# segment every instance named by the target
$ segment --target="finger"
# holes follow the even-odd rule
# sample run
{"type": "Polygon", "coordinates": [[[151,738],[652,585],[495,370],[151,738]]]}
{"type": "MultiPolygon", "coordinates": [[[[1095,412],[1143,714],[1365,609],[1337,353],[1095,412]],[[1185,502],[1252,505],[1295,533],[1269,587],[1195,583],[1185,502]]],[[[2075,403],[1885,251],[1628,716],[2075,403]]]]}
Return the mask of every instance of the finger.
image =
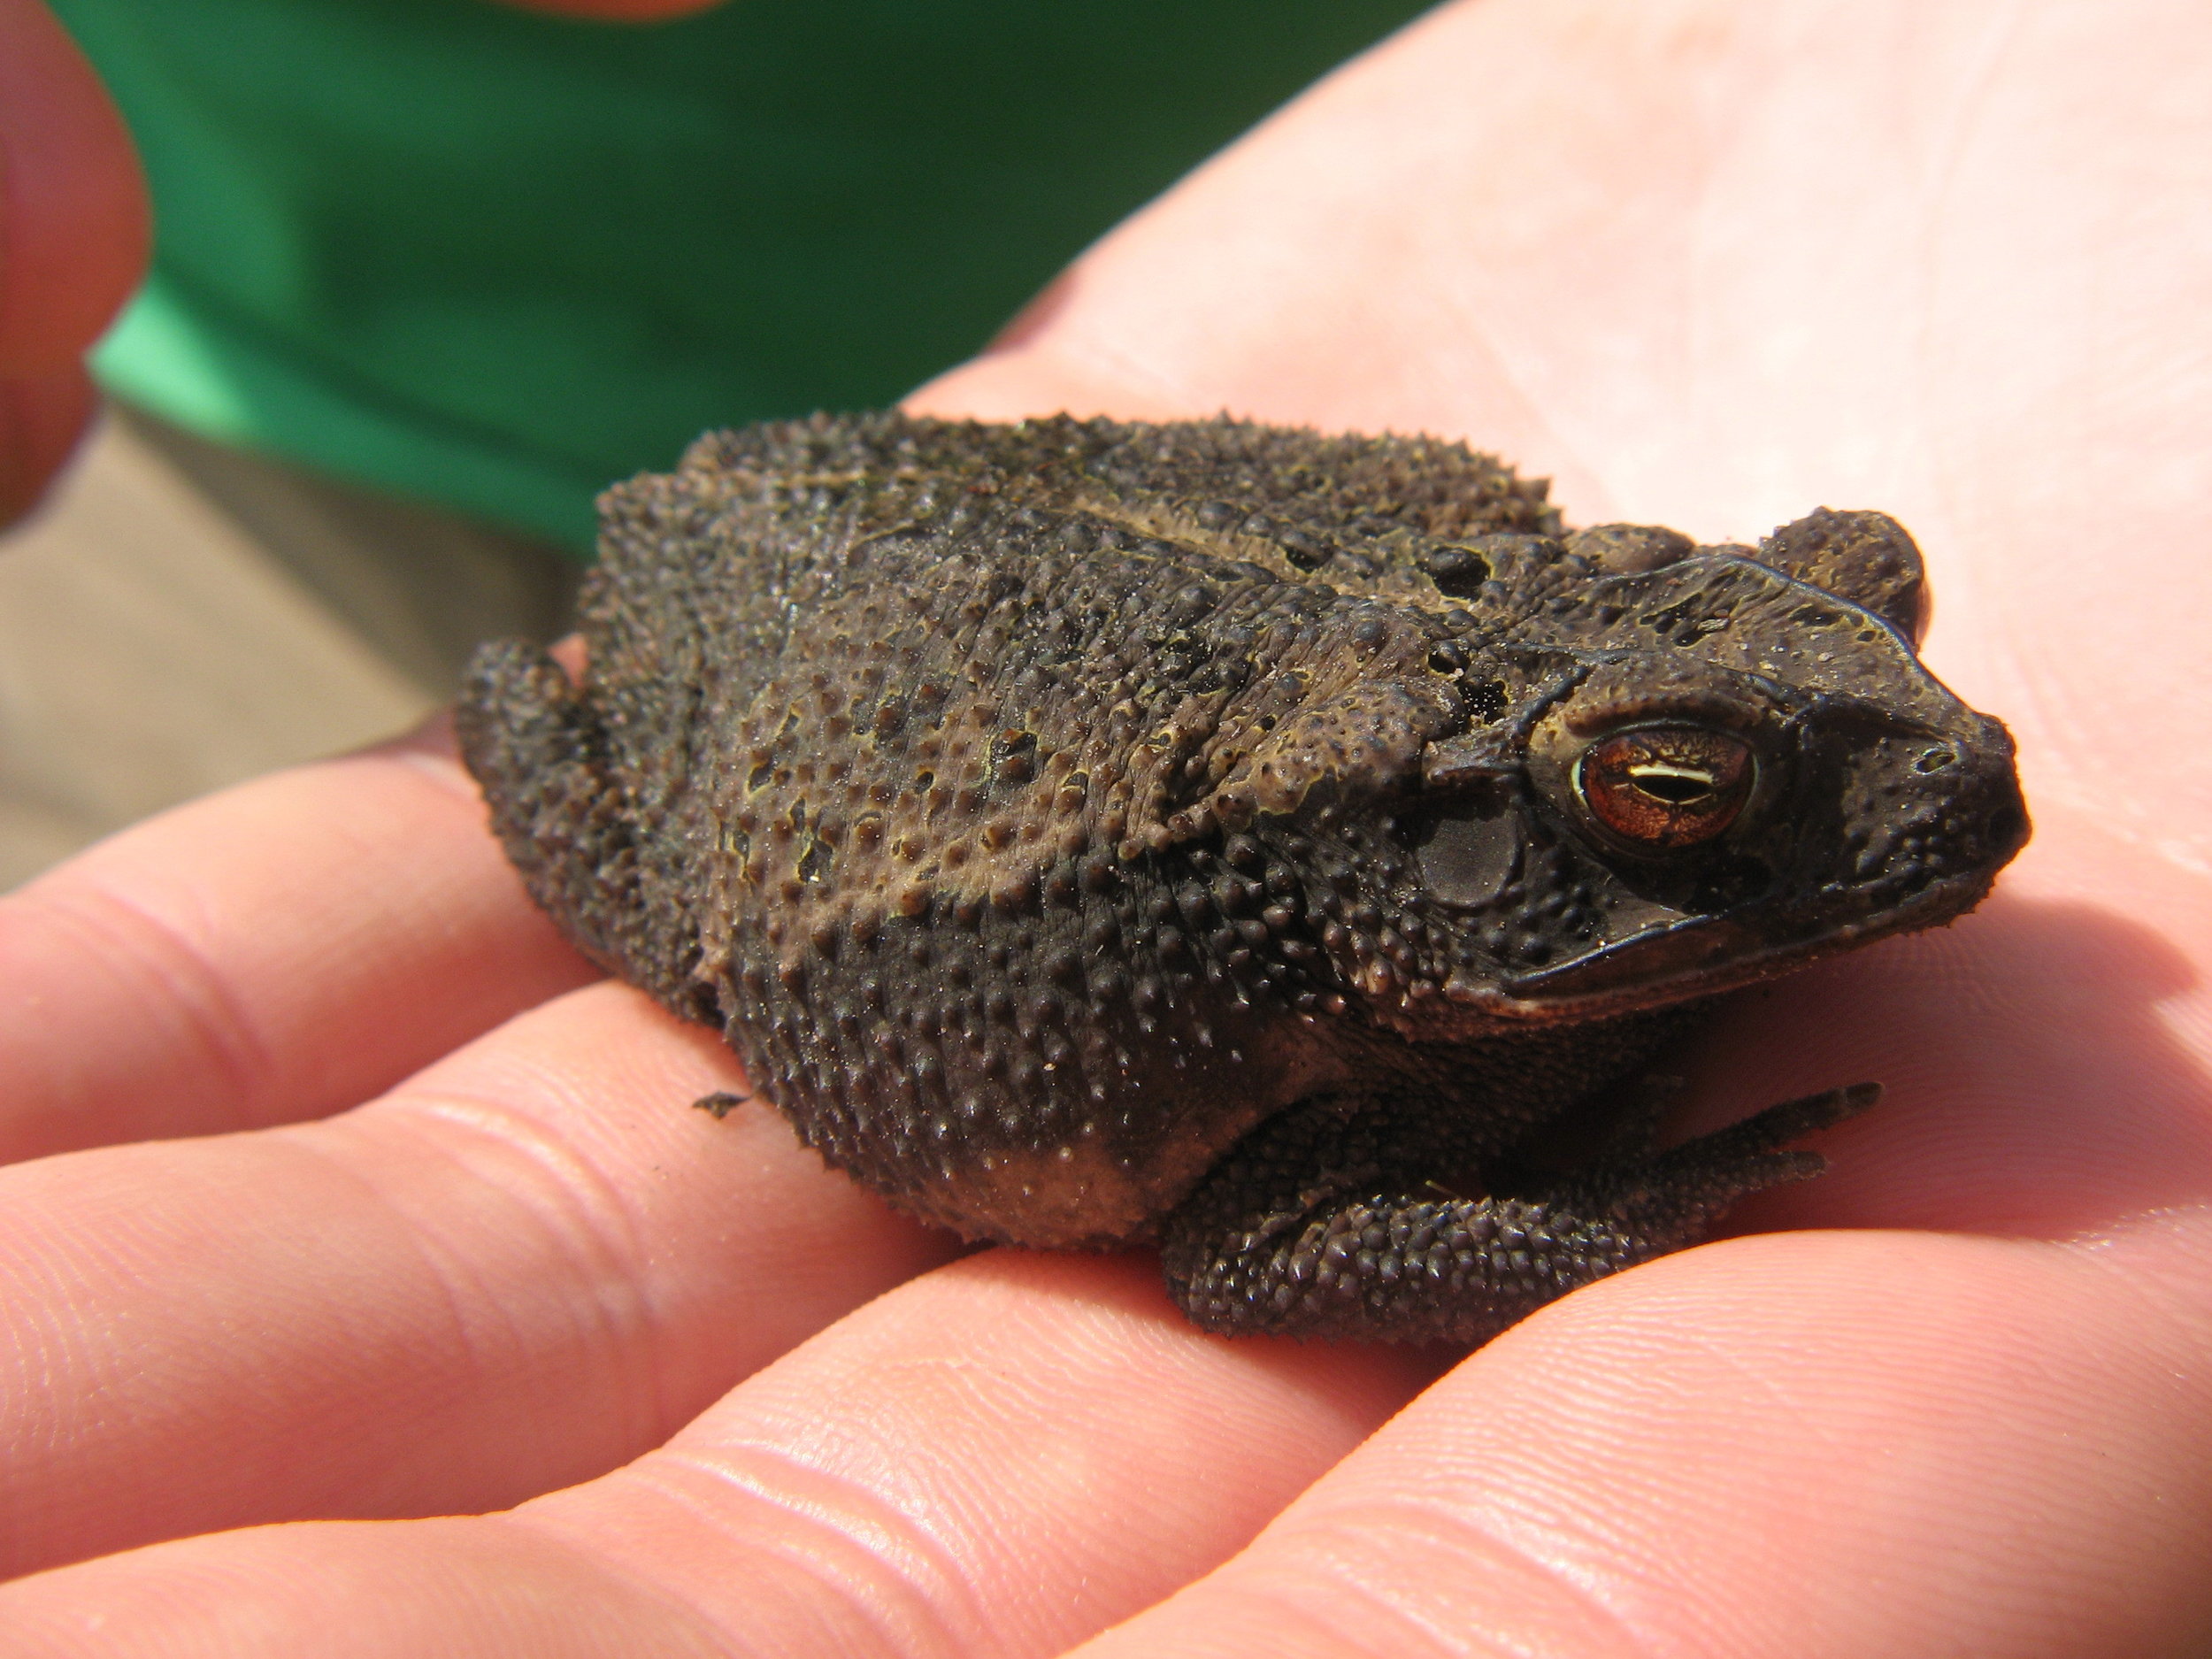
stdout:
{"type": "Polygon", "coordinates": [[[151,226],[142,179],[121,119],[82,56],[38,0],[0,0],[0,525],[27,511],[71,449],[90,411],[89,389],[79,361],[135,286],[146,265],[151,226]]]}
{"type": "Polygon", "coordinates": [[[1045,1257],[1000,1251],[930,1275],[872,1304],[736,1391],[664,1449],[604,1479],[528,1505],[508,1517],[380,1528],[327,1526],[241,1532],[114,1558],[0,1589],[0,1617],[36,1655],[296,1654],[526,1654],[543,1659],[604,1652],[1048,1655],[1141,1608],[1234,1549],[1281,1504],[1363,1438],[1425,1379],[1424,1363],[1402,1352],[1207,1339],[1167,1309],[1149,1262],[1045,1257]]]}
{"type": "Polygon", "coordinates": [[[1571,1298],[1484,1350],[1297,1501],[1237,1561],[1082,1651],[1088,1657],[1264,1652],[1404,1659],[1432,1655],[1852,1656],[2111,1655],[2199,1652],[2212,1632],[2212,1583],[2201,1568],[2212,1535],[2212,1375],[2203,1329],[2170,1317],[2177,1294],[2199,1306],[2212,1282],[2212,1233],[2198,1217],[2098,1248],[1882,1233],[1796,1234],[1734,1241],[1671,1259],[1571,1298]]]}
{"type": "Polygon", "coordinates": [[[88,64],[39,0],[0,0],[0,165],[8,187],[0,198],[0,377],[65,368],[96,338],[140,280],[150,244],[151,219],[128,132],[88,64]]]}
{"type": "Polygon", "coordinates": [[[0,1170],[0,1571],[16,1571],[205,1529],[296,1517],[426,1514],[497,1507],[598,1473],[653,1446],[751,1369],[954,1248],[826,1170],[764,1106],[716,1121],[687,1102],[742,1083],[733,1059],[709,1033],[677,1023],[629,988],[603,983],[520,1018],[373,1104],[332,1120],[249,1134],[102,1149],[0,1170]]]}
{"type": "Polygon", "coordinates": [[[0,527],[30,511],[64,465],[88,426],[97,400],[89,376],[81,364],[73,362],[60,368],[16,376],[0,376],[0,527]]]}
{"type": "Polygon", "coordinates": [[[375,750],[276,774],[175,810],[114,837],[0,901],[0,1071],[10,1082],[0,1105],[0,1158],[19,1159],[94,1145],[232,1130],[313,1118],[357,1103],[511,1015],[593,977],[529,902],[485,827],[482,804],[440,727],[375,750]]]}

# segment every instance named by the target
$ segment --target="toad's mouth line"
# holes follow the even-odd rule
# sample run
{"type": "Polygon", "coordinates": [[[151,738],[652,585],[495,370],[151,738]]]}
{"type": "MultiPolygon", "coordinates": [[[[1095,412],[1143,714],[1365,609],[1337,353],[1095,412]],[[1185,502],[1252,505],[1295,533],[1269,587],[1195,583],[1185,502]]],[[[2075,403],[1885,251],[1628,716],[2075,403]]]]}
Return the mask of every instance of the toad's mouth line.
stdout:
{"type": "Polygon", "coordinates": [[[1997,871],[1985,868],[1932,883],[1913,900],[1873,919],[1827,929],[1809,935],[1755,944],[1756,929],[1732,916],[1688,918],[1618,942],[1596,955],[1561,967],[1517,976],[1494,987],[1472,987],[1463,1004],[1492,1017],[1533,1024],[1579,1020],[1732,990],[1769,979],[1816,960],[1895,934],[1932,926],[1969,911],[1986,895],[1997,871]]]}

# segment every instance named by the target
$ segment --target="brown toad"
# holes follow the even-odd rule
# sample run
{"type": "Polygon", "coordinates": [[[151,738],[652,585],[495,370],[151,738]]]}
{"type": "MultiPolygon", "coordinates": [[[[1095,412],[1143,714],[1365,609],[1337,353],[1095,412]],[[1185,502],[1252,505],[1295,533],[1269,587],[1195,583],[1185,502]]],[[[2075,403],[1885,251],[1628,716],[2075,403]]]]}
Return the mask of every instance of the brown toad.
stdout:
{"type": "Polygon", "coordinates": [[[1756,546],[1702,547],[1650,526],[1563,532],[1543,488],[1453,442],[1336,435],[1234,422],[960,424],[871,414],[707,435],[674,472],[614,488],[583,610],[589,667],[576,686],[541,651],[510,642],[480,653],[459,714],[464,751],[529,889],[584,950],[685,1016],[718,1026],[809,1143],[906,1210],[975,1237],[1066,1248],[1157,1237],[1175,1298],[1209,1329],[1477,1340],[1580,1284],[1691,1241],[1737,1196],[1822,1167],[1786,1143],[1872,1101],[1871,1087],[1790,1103],[1663,1154],[1647,1145],[1652,1104],[1615,1095],[1700,998],[1971,908],[2027,834],[2005,730],[1950,696],[1914,655],[1924,602],[1917,551],[1882,514],[1815,512],[1756,546]]]}

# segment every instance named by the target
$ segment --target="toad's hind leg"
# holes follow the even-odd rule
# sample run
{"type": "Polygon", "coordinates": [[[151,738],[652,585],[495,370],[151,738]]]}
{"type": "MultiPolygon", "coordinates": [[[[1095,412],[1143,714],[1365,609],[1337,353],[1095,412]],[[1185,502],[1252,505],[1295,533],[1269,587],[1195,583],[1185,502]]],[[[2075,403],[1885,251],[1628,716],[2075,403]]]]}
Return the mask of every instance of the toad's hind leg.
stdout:
{"type": "Polygon", "coordinates": [[[1163,1235],[1163,1261],[1171,1294],[1202,1328],[1233,1333],[1276,1333],[1338,1339],[1479,1342],[1577,1287],[1695,1241],[1735,1200],[1763,1187],[1820,1173],[1825,1160],[1786,1143],[1865,1110],[1879,1096],[1878,1086],[1863,1085],[1786,1103],[1664,1153],[1601,1163],[1540,1192],[1458,1200],[1424,1182],[1444,1167],[1439,1147],[1380,1104],[1345,1113],[1343,1102],[1307,1102],[1262,1125],[1170,1217],[1163,1235]]]}

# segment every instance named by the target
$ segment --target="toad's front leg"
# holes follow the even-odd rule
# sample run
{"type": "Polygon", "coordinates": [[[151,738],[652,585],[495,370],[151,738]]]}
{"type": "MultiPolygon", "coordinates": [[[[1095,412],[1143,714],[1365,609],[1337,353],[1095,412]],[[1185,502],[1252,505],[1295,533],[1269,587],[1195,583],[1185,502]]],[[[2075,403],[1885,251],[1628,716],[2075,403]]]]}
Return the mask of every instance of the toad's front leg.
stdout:
{"type": "Polygon", "coordinates": [[[1484,1341],[1541,1305],[1584,1285],[1696,1241],[1738,1198],[1767,1187],[1820,1173],[1825,1160],[1787,1143],[1869,1108],[1880,1095],[1878,1085],[1865,1084],[1785,1103],[1664,1153],[1603,1162],[1541,1190],[1460,1200],[1432,1185],[1447,1170],[1438,1147],[1384,1102],[1304,1102],[1256,1129],[1170,1217],[1162,1235],[1163,1263],[1171,1294],[1198,1325],[1211,1331],[1362,1340],[1484,1341]]]}

